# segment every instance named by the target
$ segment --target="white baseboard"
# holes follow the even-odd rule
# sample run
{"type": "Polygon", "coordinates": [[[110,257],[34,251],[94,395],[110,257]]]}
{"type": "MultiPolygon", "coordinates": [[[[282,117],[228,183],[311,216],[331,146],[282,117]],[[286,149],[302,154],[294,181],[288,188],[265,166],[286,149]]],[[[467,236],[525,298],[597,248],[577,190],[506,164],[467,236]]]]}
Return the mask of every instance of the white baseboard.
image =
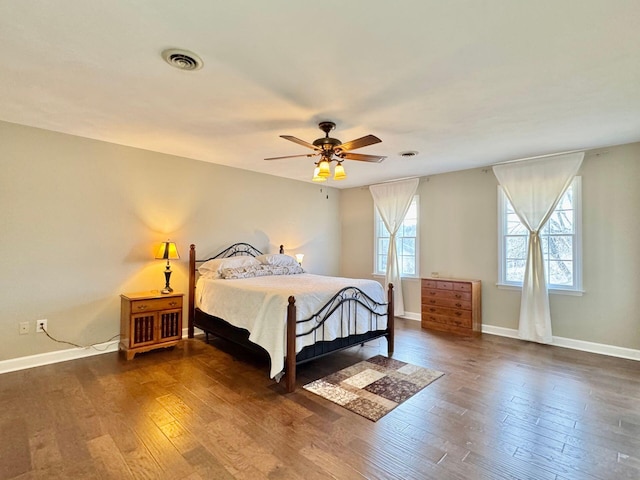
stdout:
{"type": "MultiPolygon", "coordinates": [[[[95,347],[78,348],[74,348],[50,352],[0,361],[0,374],[57,363],[118,351],[118,340],[116,340],[95,345],[95,347]]],[[[183,328],[183,338],[188,337],[188,328],[183,328]]],[[[204,333],[198,329],[195,329],[195,334],[204,333]]]]}
{"type": "MultiPolygon", "coordinates": [[[[632,360],[640,361],[640,350],[633,349],[622,347],[585,341],[562,337],[554,336],[551,345],[566,348],[632,360]]],[[[512,338],[518,338],[518,330],[488,325],[482,325],[482,331],[483,333],[512,338]]]]}
{"type": "Polygon", "coordinates": [[[119,341],[116,340],[95,345],[95,348],[91,347],[83,348],[74,348],[61,350],[0,361],[0,374],[41,366],[103,354],[117,351],[119,341]]]}
{"type": "MultiPolygon", "coordinates": [[[[621,358],[640,361],[640,350],[633,349],[567,338],[554,336],[551,345],[566,348],[621,358]]],[[[518,339],[518,330],[488,325],[482,325],[482,333],[518,339]]],[[[405,312],[405,315],[398,317],[403,319],[420,321],[421,317],[419,313],[405,312]]]]}
{"type": "Polygon", "coordinates": [[[401,318],[414,321],[421,321],[421,315],[418,313],[410,312],[406,312],[406,310],[404,315],[398,316],[398,318],[401,318]]]}

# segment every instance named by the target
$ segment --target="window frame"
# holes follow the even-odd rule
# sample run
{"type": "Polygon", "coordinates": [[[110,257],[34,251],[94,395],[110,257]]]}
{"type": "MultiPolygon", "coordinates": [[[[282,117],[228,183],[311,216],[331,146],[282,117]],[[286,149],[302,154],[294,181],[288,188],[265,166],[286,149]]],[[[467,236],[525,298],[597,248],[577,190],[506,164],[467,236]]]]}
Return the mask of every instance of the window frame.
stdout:
{"type": "MultiPolygon", "coordinates": [[[[571,187],[573,191],[573,220],[574,224],[573,243],[573,279],[574,281],[572,286],[547,284],[548,291],[551,293],[569,295],[581,295],[584,293],[583,286],[583,266],[582,243],[582,176],[575,176],[571,183],[571,187]]],[[[506,203],[508,200],[501,186],[498,185],[498,278],[497,287],[503,289],[522,290],[522,282],[506,281],[506,255],[505,240],[506,234],[505,230],[506,226],[506,203]]],[[[547,258],[545,255],[545,268],[547,258]]]]}
{"type": "MultiPolygon", "coordinates": [[[[396,236],[397,246],[400,244],[402,238],[415,238],[415,251],[414,255],[415,267],[415,274],[405,274],[401,272],[401,278],[416,279],[420,278],[420,257],[419,253],[420,247],[420,201],[419,194],[415,194],[412,199],[413,204],[415,201],[416,213],[416,232],[415,237],[408,237],[396,236]]],[[[385,276],[387,272],[378,270],[378,259],[379,253],[378,249],[379,241],[378,233],[379,221],[384,228],[384,224],[374,204],[373,211],[374,209],[374,239],[373,276],[385,276]]],[[[400,269],[402,270],[402,265],[400,265],[400,269]]],[[[383,255],[387,255],[385,251],[383,255]]]]}

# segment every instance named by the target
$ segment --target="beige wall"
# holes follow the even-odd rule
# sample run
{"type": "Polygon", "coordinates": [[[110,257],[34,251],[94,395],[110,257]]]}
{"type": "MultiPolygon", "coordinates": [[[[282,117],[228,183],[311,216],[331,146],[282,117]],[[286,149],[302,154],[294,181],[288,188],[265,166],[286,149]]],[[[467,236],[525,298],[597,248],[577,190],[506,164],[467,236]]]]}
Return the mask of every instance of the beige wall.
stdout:
{"type": "Polygon", "coordinates": [[[189,243],[195,243],[202,254],[214,254],[220,248],[237,241],[247,241],[259,248],[274,252],[282,242],[290,253],[305,253],[304,267],[315,273],[338,275],[340,239],[339,207],[340,191],[334,189],[152,152],[26,127],[0,122],[0,231],[2,236],[0,286],[2,297],[0,304],[0,360],[14,358],[68,348],[34,333],[36,319],[47,318],[49,330],[57,337],[81,344],[105,341],[119,332],[120,293],[156,289],[164,287],[163,262],[153,260],[154,247],[168,238],[176,242],[182,258],[173,263],[172,287],[186,293],[188,250],[189,243]],[[30,321],[31,334],[18,335],[18,323],[30,321]]]}
{"type": "MultiPolygon", "coordinates": [[[[67,348],[33,332],[36,319],[48,318],[50,332],[63,339],[82,344],[105,341],[119,332],[119,293],[162,288],[163,262],[153,260],[154,247],[167,238],[176,241],[183,259],[173,262],[172,287],[186,292],[188,245],[195,242],[204,255],[236,241],[248,241],[272,252],[283,242],[290,253],[305,252],[305,268],[316,273],[371,278],[373,254],[373,204],[367,188],[337,190],[216,165],[0,122],[0,230],[2,237],[0,287],[3,293],[0,305],[0,361],[67,348]],[[30,321],[31,334],[18,336],[18,322],[30,321]]],[[[640,350],[640,200],[640,144],[608,148],[600,157],[588,152],[580,173],[583,177],[584,297],[551,295],[554,335],[640,350]]],[[[421,215],[421,272],[480,279],[483,283],[483,323],[517,329],[519,293],[496,288],[497,258],[496,180],[491,172],[477,169],[422,178],[419,187],[421,215]]],[[[405,306],[408,312],[420,312],[419,281],[404,281],[405,306]]]]}
{"type": "MultiPolygon", "coordinates": [[[[640,143],[604,149],[602,156],[588,151],[581,170],[583,197],[584,296],[551,295],[550,300],[554,335],[579,340],[636,349],[640,349],[640,168],[640,143]]],[[[497,289],[497,180],[490,169],[475,169],[421,178],[419,189],[421,220],[420,236],[420,270],[423,277],[437,271],[441,275],[482,280],[483,324],[517,329],[521,292],[497,289]]],[[[342,190],[342,271],[344,275],[371,277],[373,265],[373,203],[368,188],[342,190]]],[[[420,313],[419,281],[407,280],[402,283],[407,312],[420,313]]]]}

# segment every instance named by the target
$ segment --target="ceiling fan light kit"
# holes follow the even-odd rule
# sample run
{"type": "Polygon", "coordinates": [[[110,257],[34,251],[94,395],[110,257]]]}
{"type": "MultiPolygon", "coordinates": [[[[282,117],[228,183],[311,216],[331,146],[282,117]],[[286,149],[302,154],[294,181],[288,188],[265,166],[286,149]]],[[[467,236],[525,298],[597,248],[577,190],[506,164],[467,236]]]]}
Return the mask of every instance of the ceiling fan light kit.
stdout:
{"type": "MultiPolygon", "coordinates": [[[[315,182],[323,182],[327,180],[331,175],[330,165],[330,161],[325,158],[315,165],[312,181],[315,182]]],[[[334,170],[333,180],[343,180],[347,178],[346,173],[341,161],[337,161],[337,164],[334,170]]]]}
{"type": "Polygon", "coordinates": [[[335,138],[329,137],[329,132],[335,129],[335,123],[330,121],[324,121],[319,123],[319,127],[325,134],[325,136],[317,139],[310,143],[289,135],[282,135],[280,137],[311,149],[316,152],[312,154],[304,154],[265,158],[265,160],[276,160],[288,158],[321,156],[321,159],[315,165],[312,181],[317,182],[322,182],[331,176],[330,164],[333,160],[337,162],[334,172],[334,180],[342,180],[346,178],[346,173],[342,162],[345,160],[352,160],[379,163],[385,159],[385,156],[370,155],[354,153],[349,151],[382,142],[379,138],[373,135],[369,135],[344,143],[335,138]]]}

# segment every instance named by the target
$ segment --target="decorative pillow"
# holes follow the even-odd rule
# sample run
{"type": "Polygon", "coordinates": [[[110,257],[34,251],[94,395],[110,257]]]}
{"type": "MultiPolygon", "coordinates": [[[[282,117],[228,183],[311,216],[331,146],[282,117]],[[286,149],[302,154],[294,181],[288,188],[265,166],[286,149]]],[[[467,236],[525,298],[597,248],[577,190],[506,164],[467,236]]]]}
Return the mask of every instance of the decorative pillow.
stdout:
{"type": "Polygon", "coordinates": [[[237,278],[251,278],[255,277],[260,276],[260,270],[263,265],[248,265],[245,267],[223,268],[221,274],[222,278],[228,279],[237,278]]]}
{"type": "Polygon", "coordinates": [[[235,256],[231,257],[216,259],[212,259],[205,262],[198,267],[198,270],[201,275],[216,278],[220,278],[223,269],[228,269],[252,266],[259,266],[260,262],[256,258],[249,256],[235,256]]]}
{"type": "Polygon", "coordinates": [[[294,266],[256,265],[232,268],[224,268],[221,272],[221,277],[225,279],[237,279],[276,275],[287,275],[304,273],[304,270],[297,264],[294,266]]]}
{"type": "Polygon", "coordinates": [[[264,254],[255,258],[265,265],[284,266],[299,266],[297,260],[293,257],[289,255],[283,254],[264,254]]]}
{"type": "Polygon", "coordinates": [[[294,265],[281,266],[275,265],[261,265],[262,270],[270,272],[269,274],[274,275],[288,275],[305,273],[301,266],[300,267],[297,263],[294,265]]]}

